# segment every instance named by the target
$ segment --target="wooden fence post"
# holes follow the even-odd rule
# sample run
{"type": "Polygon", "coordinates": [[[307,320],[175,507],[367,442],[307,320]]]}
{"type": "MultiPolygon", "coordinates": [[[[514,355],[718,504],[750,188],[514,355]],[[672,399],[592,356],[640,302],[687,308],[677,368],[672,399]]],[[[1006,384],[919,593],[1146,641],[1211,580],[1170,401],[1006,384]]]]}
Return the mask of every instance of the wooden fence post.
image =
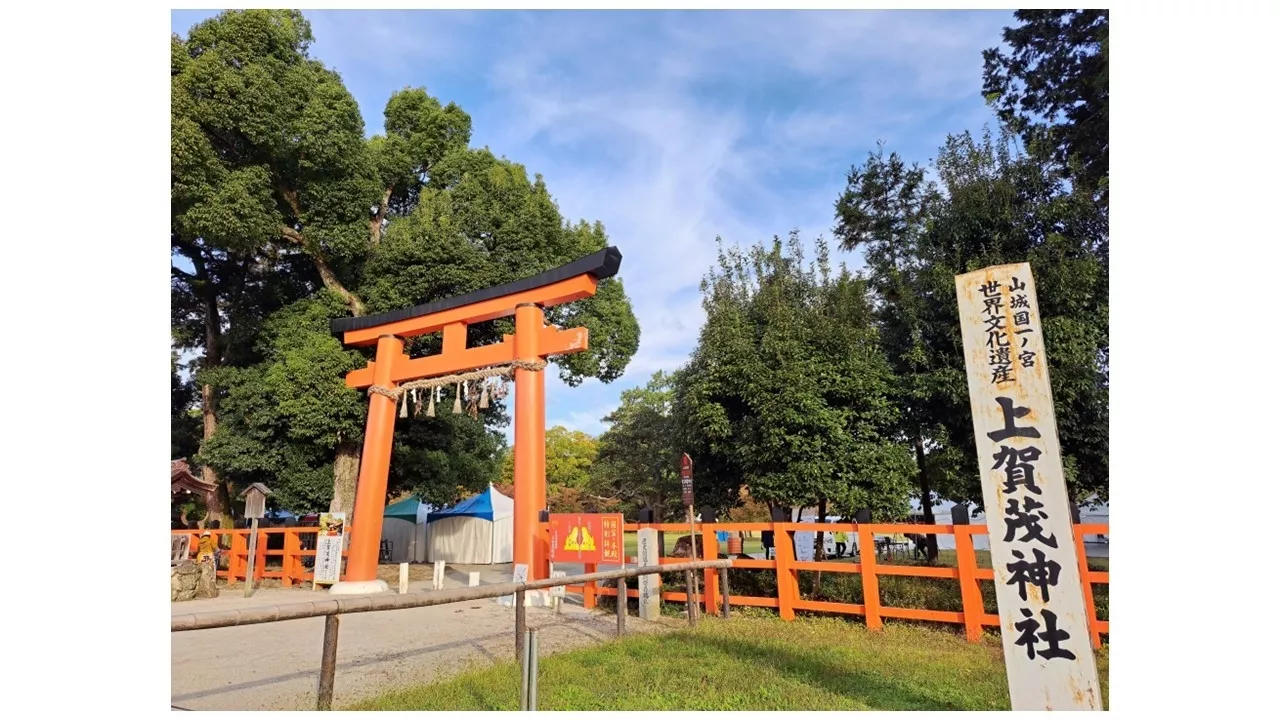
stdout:
{"type": "Polygon", "coordinates": [[[327,615],[325,618],[320,677],[317,701],[317,710],[326,711],[331,709],[335,678],[339,622],[339,615],[327,615]]]}
{"type": "Polygon", "coordinates": [[[981,619],[985,612],[979,584],[976,577],[977,563],[972,534],[969,528],[975,526],[955,525],[954,530],[958,573],[963,607],[963,613],[966,636],[969,642],[979,642],[982,635],[981,619]]]}
{"type": "MultiPolygon", "coordinates": [[[[589,582],[583,584],[583,608],[587,610],[593,609],[597,606],[596,593],[596,586],[595,582],[589,582]]],[[[584,573],[589,574],[597,572],[597,564],[584,564],[584,573]]]]}
{"type": "Polygon", "coordinates": [[[773,523],[776,561],[777,584],[779,615],[781,619],[788,621],[794,620],[795,616],[794,607],[794,601],[798,593],[798,583],[792,566],[795,561],[794,543],[790,531],[778,530],[778,523],[773,523]]]}
{"type": "MultiPolygon", "coordinates": [[[[705,614],[713,617],[716,613],[718,586],[718,572],[713,569],[706,569],[704,573],[704,581],[705,595],[704,599],[705,609],[705,614]]],[[[702,534],[703,560],[718,560],[718,544],[715,528],[704,523],[702,534]]]]}
{"type": "Polygon", "coordinates": [[[254,562],[254,579],[255,583],[259,582],[263,579],[265,572],[265,567],[268,539],[267,533],[263,530],[259,530],[258,534],[256,550],[254,562]]]}
{"type": "Polygon", "coordinates": [[[246,533],[235,532],[232,537],[230,557],[228,565],[228,584],[243,578],[247,561],[248,545],[246,533]]]}
{"type": "Polygon", "coordinates": [[[300,537],[297,531],[291,528],[285,531],[284,551],[281,582],[283,587],[292,587],[295,583],[295,572],[296,574],[296,584],[302,584],[300,555],[301,549],[300,537]]]}
{"type": "Polygon", "coordinates": [[[878,583],[878,578],[876,574],[876,550],[874,533],[866,525],[859,525],[857,529],[859,540],[861,559],[861,572],[864,598],[865,618],[869,630],[882,630],[883,624],[880,614],[880,605],[878,583]]]}
{"type": "Polygon", "coordinates": [[[1091,582],[1089,578],[1089,570],[1084,541],[1084,534],[1081,530],[1079,525],[1072,526],[1078,561],[1079,572],[1081,580],[1092,647],[1096,650],[1102,646],[1091,582]]]}

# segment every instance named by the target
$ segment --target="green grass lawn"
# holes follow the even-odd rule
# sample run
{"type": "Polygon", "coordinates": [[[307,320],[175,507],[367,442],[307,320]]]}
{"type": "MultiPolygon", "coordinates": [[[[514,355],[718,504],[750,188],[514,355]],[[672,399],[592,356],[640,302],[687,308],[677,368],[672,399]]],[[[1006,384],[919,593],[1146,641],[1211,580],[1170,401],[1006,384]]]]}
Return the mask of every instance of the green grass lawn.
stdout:
{"type": "MultiPolygon", "coordinates": [[[[628,557],[636,556],[638,540],[636,532],[625,532],[624,537],[624,554],[628,557]]],[[[688,534],[687,529],[684,533],[670,532],[665,532],[663,537],[666,557],[674,551],[678,538],[688,534]]],[[[763,554],[763,549],[759,537],[751,538],[744,540],[744,552],[751,554],[763,554]]],[[[720,552],[725,552],[726,543],[719,543],[720,552]]],[[[701,540],[699,540],[699,548],[701,548],[701,540]]]]}
{"type": "MultiPolygon", "coordinates": [[[[708,617],[696,627],[667,634],[644,634],[542,658],[539,663],[538,710],[1007,710],[1010,706],[999,639],[989,634],[981,644],[969,644],[955,631],[889,622],[882,632],[869,632],[862,625],[837,618],[800,618],[792,623],[750,612],[725,621],[708,617]]],[[[385,695],[349,708],[360,710],[518,710],[519,666],[510,660],[485,669],[470,671],[444,682],[385,695]]],[[[1108,700],[1108,648],[1097,653],[1104,707],[1108,700]]]]}

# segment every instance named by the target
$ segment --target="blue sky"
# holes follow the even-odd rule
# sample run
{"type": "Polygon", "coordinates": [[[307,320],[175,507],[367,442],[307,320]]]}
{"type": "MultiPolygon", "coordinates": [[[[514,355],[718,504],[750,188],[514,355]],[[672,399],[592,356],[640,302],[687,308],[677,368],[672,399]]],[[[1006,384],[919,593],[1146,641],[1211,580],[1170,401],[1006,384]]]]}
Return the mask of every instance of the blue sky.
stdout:
{"type": "MultiPolygon", "coordinates": [[[[361,108],[369,135],[382,132],[382,111],[392,91],[420,85],[442,100],[459,103],[473,118],[473,142],[543,174],[565,218],[600,220],[624,256],[621,273],[641,326],[640,349],[623,378],[607,385],[593,380],[571,389],[549,374],[547,422],[598,434],[623,389],[643,384],[654,371],[679,368],[694,345],[703,318],[697,284],[715,260],[715,238],[744,245],[797,229],[808,242],[820,234],[830,239],[834,205],[850,166],[861,162],[879,139],[910,160],[928,161],[949,132],[979,129],[993,118],[980,96],[983,49],[999,44],[1002,27],[1013,23],[1011,11],[738,11],[676,12],[568,11],[307,11],[316,39],[311,54],[339,72],[361,108]]],[[[180,34],[215,11],[173,11],[172,30],[180,34]]],[[[837,252],[837,258],[857,268],[859,257],[837,252]]]]}

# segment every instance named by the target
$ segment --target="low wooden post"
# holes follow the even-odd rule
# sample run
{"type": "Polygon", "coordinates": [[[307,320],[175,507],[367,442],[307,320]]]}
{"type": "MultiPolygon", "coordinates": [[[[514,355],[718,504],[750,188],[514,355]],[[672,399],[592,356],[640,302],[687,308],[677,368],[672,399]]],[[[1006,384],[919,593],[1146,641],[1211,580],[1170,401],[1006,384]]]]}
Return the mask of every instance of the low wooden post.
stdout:
{"type": "Polygon", "coordinates": [[[616,583],[617,595],[616,611],[617,621],[617,625],[616,636],[621,637],[625,632],[625,625],[627,609],[627,587],[625,578],[619,578],[616,583]]]}
{"type": "Polygon", "coordinates": [[[326,711],[331,709],[336,669],[336,663],[339,623],[339,615],[327,615],[325,621],[320,677],[317,704],[317,710],[326,711]]]}
{"type": "Polygon", "coordinates": [[[522,661],[524,656],[524,649],[526,625],[525,600],[525,594],[524,590],[517,590],[514,597],[516,625],[515,629],[516,637],[516,657],[518,661],[522,661]]]}
{"type": "Polygon", "coordinates": [[[966,637],[969,642],[979,642],[982,635],[981,617],[985,614],[979,583],[976,576],[977,565],[972,533],[969,528],[979,526],[957,525],[954,529],[957,563],[963,608],[963,613],[966,637]]]}
{"type": "Polygon", "coordinates": [[[728,620],[730,615],[730,590],[728,580],[728,568],[721,568],[719,571],[719,588],[722,605],[722,618],[728,620]]]}
{"type": "Polygon", "coordinates": [[[880,608],[874,534],[867,525],[859,525],[857,529],[861,551],[861,573],[863,588],[865,614],[868,630],[882,630],[883,624],[880,614],[880,608]]]}

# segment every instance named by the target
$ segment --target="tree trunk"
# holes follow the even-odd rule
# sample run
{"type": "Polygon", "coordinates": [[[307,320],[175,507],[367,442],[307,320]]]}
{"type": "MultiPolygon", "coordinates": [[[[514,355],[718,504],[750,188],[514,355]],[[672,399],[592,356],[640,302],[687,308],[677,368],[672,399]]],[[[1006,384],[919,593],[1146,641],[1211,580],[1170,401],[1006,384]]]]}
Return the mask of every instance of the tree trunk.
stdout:
{"type": "Polygon", "coordinates": [[[346,513],[349,522],[353,514],[360,461],[360,448],[353,442],[342,442],[336,449],[334,468],[334,491],[330,506],[328,511],[346,513]]]}
{"type": "MultiPolygon", "coordinates": [[[[925,456],[922,436],[915,439],[916,460],[918,464],[922,511],[925,523],[930,525],[935,524],[932,502],[932,493],[925,465],[925,456]]],[[[938,556],[937,535],[929,532],[926,536],[927,558],[928,562],[932,563],[936,562],[938,556]]]]}
{"type": "MultiPolygon", "coordinates": [[[[205,523],[207,528],[210,520],[218,520],[222,528],[231,528],[232,522],[230,495],[226,483],[220,479],[215,470],[205,463],[202,467],[202,478],[206,483],[214,484],[215,490],[208,496],[205,523]]],[[[202,395],[203,437],[205,442],[216,432],[217,422],[215,411],[215,400],[212,385],[202,384],[202,395]]]]}
{"type": "MultiPolygon", "coordinates": [[[[223,354],[222,321],[218,301],[218,293],[199,249],[195,248],[187,253],[196,272],[197,287],[204,300],[205,356],[201,366],[202,370],[220,366],[223,354]]],[[[230,495],[225,483],[211,466],[205,463],[202,467],[202,479],[216,487],[207,500],[206,528],[211,520],[218,520],[221,527],[228,528],[232,526],[230,495]]],[[[216,397],[213,387],[208,384],[201,384],[201,405],[203,426],[202,445],[212,437],[217,428],[216,397]]]]}

